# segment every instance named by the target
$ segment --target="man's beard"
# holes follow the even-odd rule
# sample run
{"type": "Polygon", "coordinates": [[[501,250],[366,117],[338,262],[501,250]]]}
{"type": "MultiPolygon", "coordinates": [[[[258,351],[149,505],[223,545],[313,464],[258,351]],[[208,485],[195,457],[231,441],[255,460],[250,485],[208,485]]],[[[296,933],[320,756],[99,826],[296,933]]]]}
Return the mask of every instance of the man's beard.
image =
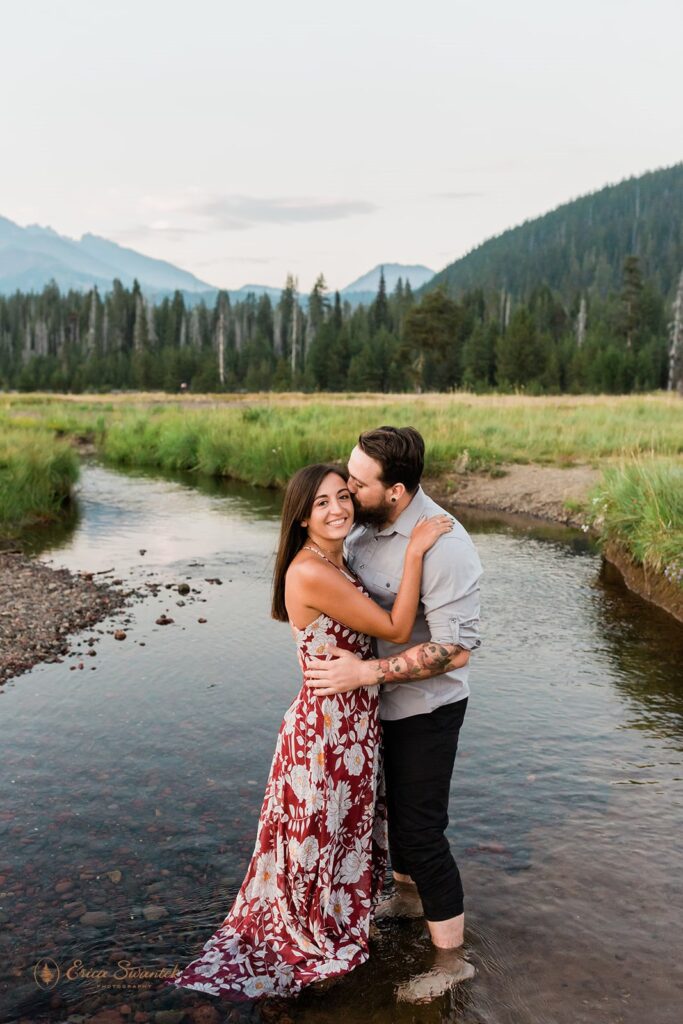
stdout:
{"type": "Polygon", "coordinates": [[[374,508],[369,508],[361,506],[356,497],[352,494],[352,499],[355,513],[354,520],[355,524],[373,526],[381,528],[389,524],[392,505],[388,502],[384,501],[381,505],[374,508]]]}

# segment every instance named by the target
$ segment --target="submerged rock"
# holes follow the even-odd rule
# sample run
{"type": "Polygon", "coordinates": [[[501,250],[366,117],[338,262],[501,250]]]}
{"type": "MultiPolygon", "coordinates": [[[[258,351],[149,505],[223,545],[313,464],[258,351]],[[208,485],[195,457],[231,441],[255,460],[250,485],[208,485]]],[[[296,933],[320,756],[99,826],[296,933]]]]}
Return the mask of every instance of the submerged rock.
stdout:
{"type": "Polygon", "coordinates": [[[105,911],[88,911],[79,918],[81,925],[96,927],[108,927],[113,923],[113,919],[112,915],[105,911]]]}

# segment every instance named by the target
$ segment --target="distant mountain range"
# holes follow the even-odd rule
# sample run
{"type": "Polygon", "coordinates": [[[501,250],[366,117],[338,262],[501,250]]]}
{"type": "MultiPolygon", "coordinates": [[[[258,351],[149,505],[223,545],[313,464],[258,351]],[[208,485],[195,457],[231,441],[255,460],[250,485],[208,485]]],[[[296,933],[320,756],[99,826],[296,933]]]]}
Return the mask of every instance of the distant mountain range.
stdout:
{"type": "Polygon", "coordinates": [[[564,204],[552,211],[488,240],[435,275],[422,290],[429,291],[441,285],[456,298],[471,289],[480,288],[490,292],[504,290],[523,300],[539,285],[547,285],[570,304],[581,293],[603,295],[621,287],[624,258],[632,254],[639,256],[642,274],[661,295],[671,296],[683,267],[683,162],[673,166],[630,178],[564,204]]]}
{"type": "Polygon", "coordinates": [[[0,216],[0,293],[9,294],[17,290],[25,292],[39,291],[51,280],[55,280],[61,291],[90,289],[94,284],[103,290],[109,290],[115,277],[129,288],[136,277],[144,290],[153,295],[178,289],[191,295],[212,290],[211,285],[165,261],[151,258],[92,234],[86,234],[78,241],[60,235],[51,228],[32,225],[23,228],[7,219],[0,216]]]}
{"type": "MultiPolygon", "coordinates": [[[[389,293],[400,278],[420,294],[442,285],[455,298],[472,289],[507,292],[524,301],[536,287],[547,285],[569,305],[581,294],[603,296],[620,288],[625,256],[638,255],[643,276],[661,295],[671,296],[683,268],[683,163],[628,179],[573,200],[490,239],[436,274],[424,265],[381,264],[341,289],[342,298],[354,305],[370,303],[376,295],[382,268],[389,293]]],[[[212,304],[218,289],[165,261],[153,259],[89,233],[76,241],[39,226],[21,227],[0,216],[0,293],[39,291],[53,278],[62,290],[98,288],[108,291],[115,277],[130,288],[136,277],[147,296],[158,299],[179,289],[190,303],[201,298],[212,304]]],[[[252,283],[229,293],[233,299],[243,299],[249,292],[279,298],[281,289],[252,283]]]]}
{"type": "Polygon", "coordinates": [[[387,263],[378,265],[370,271],[358,278],[341,290],[342,299],[348,301],[354,306],[363,303],[367,304],[373,301],[378,291],[381,273],[384,273],[386,288],[388,292],[393,291],[400,278],[404,285],[409,280],[412,290],[416,290],[433,278],[435,272],[424,265],[407,265],[396,263],[387,263]]]}
{"type": "MultiPolygon", "coordinates": [[[[109,290],[115,277],[128,287],[137,279],[144,293],[153,298],[160,298],[179,289],[190,301],[204,298],[210,302],[215,298],[218,288],[165,261],[152,258],[98,236],[89,233],[76,240],[60,235],[51,228],[34,225],[22,227],[4,217],[0,217],[0,294],[11,294],[15,292],[39,292],[53,279],[62,291],[87,290],[96,285],[103,292],[109,290]]],[[[374,300],[379,284],[381,268],[378,266],[342,290],[343,297],[353,305],[374,300]]],[[[399,277],[410,281],[414,290],[432,277],[434,272],[423,266],[406,266],[394,263],[383,265],[388,290],[393,290],[399,277]]],[[[258,284],[249,284],[229,292],[232,299],[244,299],[249,292],[258,295],[267,294],[277,301],[282,289],[258,284]]]]}

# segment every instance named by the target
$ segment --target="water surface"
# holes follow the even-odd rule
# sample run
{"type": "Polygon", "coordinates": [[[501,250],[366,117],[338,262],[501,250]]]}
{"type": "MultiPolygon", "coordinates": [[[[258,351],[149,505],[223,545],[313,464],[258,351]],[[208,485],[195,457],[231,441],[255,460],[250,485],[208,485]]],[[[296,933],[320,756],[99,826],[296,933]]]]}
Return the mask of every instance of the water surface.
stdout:
{"type": "Polygon", "coordinates": [[[75,570],[108,571],[150,596],[72,640],[73,655],[60,664],[41,665],[0,689],[3,724],[0,880],[0,1020],[89,1020],[100,1007],[188,1011],[206,1001],[219,1008],[221,1020],[372,1021],[456,1021],[501,1024],[607,1022],[662,1024],[680,1020],[683,931],[681,857],[683,826],[683,629],[662,612],[600,578],[600,559],[582,535],[543,526],[520,529],[490,518],[466,518],[482,559],[483,646],[472,661],[470,700],[453,779],[449,834],[466,886],[469,954],[479,972],[451,1001],[405,1011],[395,1005],[394,987],[429,962],[429,946],[420,923],[384,925],[370,961],[324,994],[311,991],[279,1008],[244,1005],[237,1011],[216,999],[110,976],[121,958],[140,970],[170,969],[193,958],[229,909],[251,855],[263,790],[281,717],[301,682],[289,628],[269,618],[269,592],[280,500],[276,493],[229,485],[115,472],[94,464],[84,469],[77,510],[66,528],[29,540],[42,559],[75,570]],[[61,979],[43,991],[33,979],[34,965],[45,958],[62,972],[76,959],[101,978],[61,979]],[[108,914],[91,925],[80,921],[88,911],[108,914]],[[181,581],[193,589],[182,599],[174,588],[181,581]],[[166,627],[155,624],[162,611],[175,621],[166,627]],[[115,641],[112,629],[124,627],[126,640],[115,641]]]}

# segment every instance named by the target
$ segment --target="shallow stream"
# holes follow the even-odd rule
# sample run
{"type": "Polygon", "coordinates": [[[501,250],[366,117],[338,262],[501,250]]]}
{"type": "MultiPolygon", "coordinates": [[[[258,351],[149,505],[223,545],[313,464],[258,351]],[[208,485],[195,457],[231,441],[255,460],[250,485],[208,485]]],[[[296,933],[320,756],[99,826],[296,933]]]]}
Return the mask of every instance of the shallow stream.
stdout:
{"type": "Polygon", "coordinates": [[[106,570],[150,596],[74,639],[64,663],[41,665],[1,687],[3,796],[0,806],[0,1021],[131,1020],[136,1012],[187,1011],[188,1015],[202,1003],[218,1007],[220,1020],[322,1022],[464,1021],[485,1024],[632,1024],[679,1024],[683,999],[683,849],[683,628],[663,613],[601,577],[599,556],[580,533],[463,516],[482,557],[483,647],[472,662],[470,699],[454,774],[449,834],[467,889],[468,951],[479,972],[453,999],[410,1011],[396,1007],[393,989],[425,963],[430,950],[419,923],[385,924],[369,962],[323,994],[311,991],[286,1005],[231,1007],[214,998],[161,987],[152,979],[113,976],[123,958],[135,973],[169,968],[192,959],[227,912],[248,864],[277,729],[301,681],[289,628],[269,619],[269,587],[278,528],[280,495],[232,485],[116,472],[92,463],[83,469],[77,512],[65,528],[27,543],[52,565],[96,572],[106,570]],[[92,976],[71,980],[64,972],[77,959],[92,976]],[[166,627],[155,624],[162,611],[175,621],[166,627]],[[166,585],[191,584],[188,596],[166,585]],[[44,960],[46,969],[36,982],[34,966],[44,960]],[[126,640],[114,640],[114,628],[126,630],[126,640]]]}

